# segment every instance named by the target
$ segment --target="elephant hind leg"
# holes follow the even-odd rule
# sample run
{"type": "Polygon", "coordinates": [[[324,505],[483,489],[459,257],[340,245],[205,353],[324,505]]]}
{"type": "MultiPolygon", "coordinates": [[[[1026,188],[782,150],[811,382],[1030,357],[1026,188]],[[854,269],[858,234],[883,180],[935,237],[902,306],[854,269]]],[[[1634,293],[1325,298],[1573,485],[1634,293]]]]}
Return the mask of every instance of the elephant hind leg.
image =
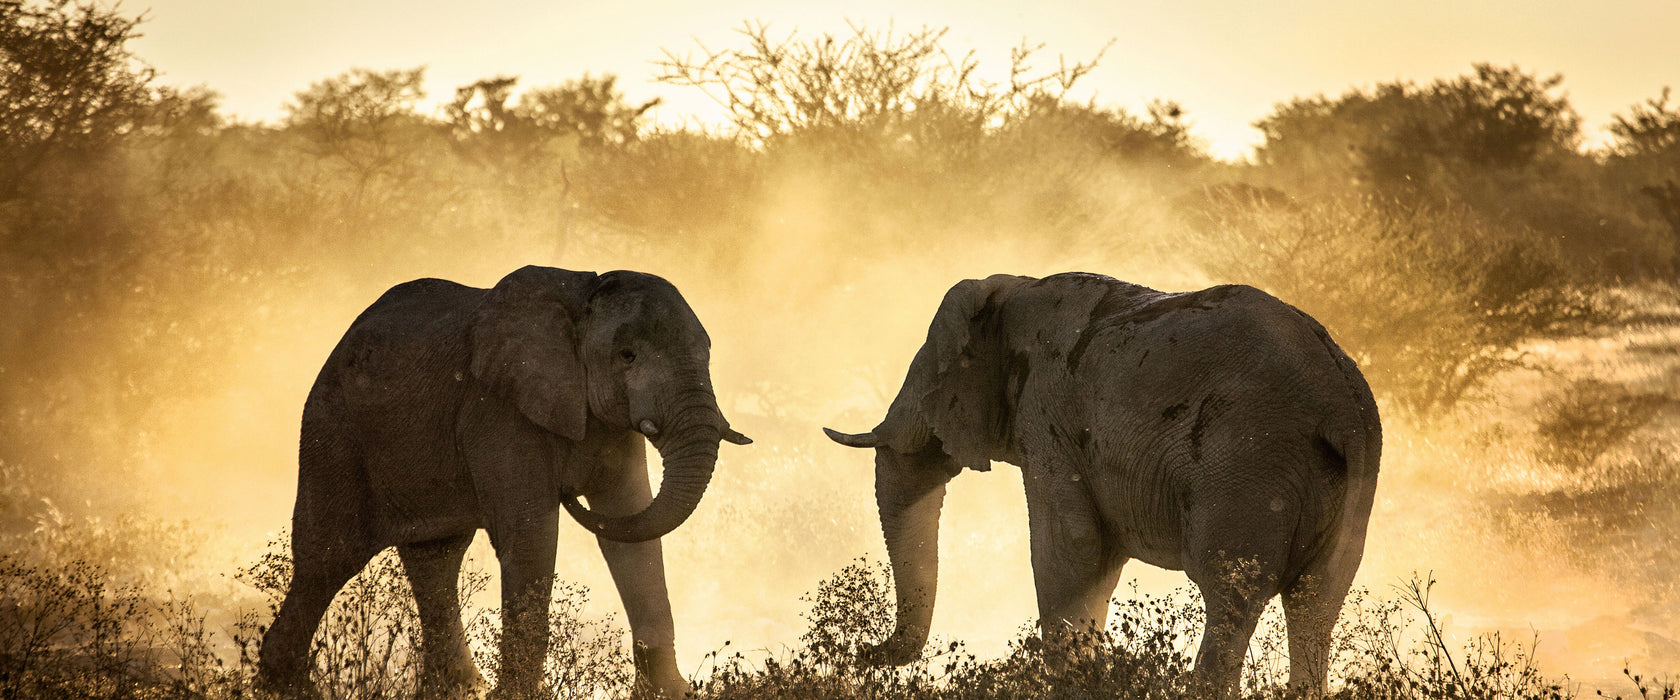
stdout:
{"type": "Polygon", "coordinates": [[[1203,637],[1195,661],[1195,675],[1200,694],[1209,697],[1235,697],[1249,643],[1267,603],[1277,593],[1275,579],[1270,582],[1259,576],[1249,576],[1243,572],[1228,574],[1231,578],[1224,583],[1198,584],[1204,598],[1206,617],[1203,637]]]}
{"type": "Polygon", "coordinates": [[[1290,660],[1290,688],[1295,696],[1312,698],[1323,696],[1326,692],[1333,630],[1353,577],[1352,572],[1332,572],[1321,566],[1312,566],[1308,572],[1283,591],[1282,601],[1286,619],[1290,660]]]}
{"type": "Polygon", "coordinates": [[[312,697],[310,680],[310,645],[324,614],[339,590],[366,565],[379,548],[343,541],[323,545],[301,542],[294,536],[294,570],[287,593],[274,621],[264,635],[260,650],[258,684],[282,697],[312,697]]]}
{"type": "Polygon", "coordinates": [[[1186,572],[1202,593],[1206,612],[1204,635],[1196,658],[1195,675],[1202,694],[1212,697],[1234,697],[1249,643],[1268,602],[1282,591],[1290,546],[1288,522],[1295,516],[1287,512],[1272,513],[1269,508],[1261,510],[1272,517],[1255,517],[1253,508],[1235,515],[1204,518],[1192,532],[1192,545],[1186,553],[1186,572]]]}
{"type": "Polygon", "coordinates": [[[473,660],[462,623],[458,586],[458,577],[463,558],[473,539],[473,533],[398,546],[398,552],[415,596],[422,629],[422,697],[458,697],[475,692],[485,685],[473,660]]]}

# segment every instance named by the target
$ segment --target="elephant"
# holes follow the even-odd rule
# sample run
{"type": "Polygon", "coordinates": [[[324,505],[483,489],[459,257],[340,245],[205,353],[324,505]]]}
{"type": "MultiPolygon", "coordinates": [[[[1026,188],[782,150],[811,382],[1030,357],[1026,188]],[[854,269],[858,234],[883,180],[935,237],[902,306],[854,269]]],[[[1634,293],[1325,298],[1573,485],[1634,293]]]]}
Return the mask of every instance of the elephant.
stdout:
{"type": "Polygon", "coordinates": [[[1022,469],[1041,636],[1068,639],[1105,621],[1121,568],[1130,558],[1186,574],[1203,595],[1207,617],[1191,680],[1200,692],[1221,696],[1234,691],[1248,643],[1267,601],[1281,593],[1287,622],[1291,687],[1305,696],[1325,693],[1331,630],[1362,557],[1381,451],[1381,426],[1372,392],[1352,359],[1308,315],[1254,287],[1229,285],[1169,294],[1101,275],[1066,273],[1038,278],[1003,275],[959,282],[947,292],[885,418],[869,433],[824,432],[844,446],[874,449],[876,501],[896,587],[896,627],[886,640],[864,651],[865,661],[896,666],[916,660],[929,635],[937,584],[939,517],[947,483],[964,468],[987,472],[995,459],[1022,469]]]}
{"type": "Polygon", "coordinates": [[[465,551],[479,528],[487,531],[500,565],[503,609],[497,694],[524,698],[538,691],[549,637],[547,611],[554,579],[559,508],[596,535],[631,625],[638,687],[676,697],[692,690],[676,667],[673,624],[659,539],[693,513],[713,473],[720,441],[744,445],[752,441],[731,428],[717,405],[709,375],[709,335],[676,288],[657,276],[633,271],[583,272],[527,265],[485,290],[438,279],[419,279],[392,287],[356,318],[324,364],[306,400],[302,416],[298,483],[291,536],[294,573],[276,618],[262,639],[258,683],[283,695],[309,695],[309,644],[336,592],[377,553],[394,545],[413,589],[421,624],[422,690],[442,697],[475,691],[484,685],[465,640],[456,581],[465,551]],[[651,440],[665,464],[659,495],[652,496],[645,458],[645,442],[651,440]]]}

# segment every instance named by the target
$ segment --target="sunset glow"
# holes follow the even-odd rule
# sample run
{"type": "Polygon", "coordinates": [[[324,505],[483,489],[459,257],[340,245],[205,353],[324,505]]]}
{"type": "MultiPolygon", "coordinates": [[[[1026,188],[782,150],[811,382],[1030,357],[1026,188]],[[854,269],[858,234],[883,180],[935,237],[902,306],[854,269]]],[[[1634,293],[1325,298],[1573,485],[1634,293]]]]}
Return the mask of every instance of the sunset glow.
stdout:
{"type": "MultiPolygon", "coordinates": [[[[1212,590],[1238,629],[1278,591],[1310,626],[1340,622],[1330,684],[1357,697],[1501,697],[1515,686],[1630,696],[1631,675],[1680,679],[1680,104],[1680,3],[1535,1],[839,2],[602,3],[151,0],[148,4],[0,3],[0,359],[0,696],[37,700],[97,687],[200,698],[251,697],[264,630],[281,630],[284,686],[334,683],[333,697],[399,697],[424,683],[419,617],[446,621],[449,560],[466,547],[462,630],[443,625],[452,680],[497,679],[503,597],[540,589],[554,548],[553,655],[521,658],[589,698],[627,695],[635,673],[631,638],[656,640],[664,687],[749,698],[990,696],[1175,697],[1208,682],[1193,668],[1212,590]],[[642,443],[653,490],[670,455],[678,486],[657,519],[639,520],[642,443]],[[1186,474],[1257,500],[1196,520],[1186,474]],[[1068,646],[1067,624],[1105,614],[1126,631],[1068,646]],[[70,620],[57,636],[29,637],[17,610],[70,620]],[[1303,580],[1354,590],[1338,616],[1303,580]],[[393,550],[404,550],[423,580],[417,599],[393,550]],[[1220,540],[1258,554],[1201,559],[1220,540]],[[311,649],[312,606],[330,610],[311,649]],[[283,599],[306,610],[270,625],[283,599]],[[291,554],[294,522],[315,534],[291,554]]],[[[1272,601],[1249,648],[1246,690],[1281,698],[1290,668],[1281,602],[1272,601]]],[[[1245,662],[1214,651],[1223,679],[1245,662]]]]}

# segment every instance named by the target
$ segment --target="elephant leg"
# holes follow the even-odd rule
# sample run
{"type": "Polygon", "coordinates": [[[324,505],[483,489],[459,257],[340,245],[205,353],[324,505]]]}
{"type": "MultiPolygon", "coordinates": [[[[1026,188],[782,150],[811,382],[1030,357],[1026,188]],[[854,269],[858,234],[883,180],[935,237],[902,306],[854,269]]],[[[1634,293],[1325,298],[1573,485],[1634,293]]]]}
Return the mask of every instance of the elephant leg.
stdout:
{"type": "MultiPolygon", "coordinates": [[[[655,694],[670,698],[679,698],[691,693],[692,688],[677,666],[674,648],[674,625],[664,569],[661,541],[657,539],[639,543],[624,543],[598,538],[598,542],[624,606],[632,634],[638,694],[655,694]]],[[[643,437],[631,433],[624,451],[613,456],[623,463],[604,465],[604,476],[588,496],[590,508],[609,517],[638,513],[652,501],[643,437]]]]}
{"type": "Polygon", "coordinates": [[[1111,547],[1106,547],[1104,561],[1095,584],[1087,592],[1084,619],[1096,621],[1101,625],[1106,625],[1110,606],[1124,566],[1128,558],[1113,551],[1111,547]]]}
{"type": "Polygon", "coordinates": [[[458,587],[458,576],[464,555],[474,536],[470,534],[399,546],[398,551],[415,596],[422,628],[422,679],[420,685],[422,695],[429,697],[461,697],[483,685],[483,681],[474,663],[462,624],[458,587]]]}
{"type": "Polygon", "coordinates": [[[364,467],[359,451],[340,429],[346,420],[328,402],[307,404],[303,416],[299,454],[299,485],[293,514],[291,542],[292,576],[279,611],[263,637],[258,665],[257,684],[283,697],[313,696],[309,678],[311,670],[310,647],[321,619],[339,590],[383,548],[367,533],[363,519],[368,511],[369,496],[363,479],[347,478],[361,474],[364,467]]]}
{"type": "Polygon", "coordinates": [[[1290,660],[1290,688],[1295,696],[1312,698],[1321,697],[1326,693],[1333,630],[1356,571],[1331,571],[1325,563],[1330,557],[1323,557],[1309,566],[1308,571],[1283,591],[1282,602],[1286,620],[1290,660]]]}
{"type": "Polygon", "coordinates": [[[491,528],[491,539],[500,563],[502,582],[502,632],[496,696],[506,698],[534,697],[542,684],[550,634],[548,611],[552,595],[557,538],[558,506],[525,510],[521,515],[491,528]]]}
{"type": "Polygon", "coordinates": [[[1106,623],[1109,599],[1116,585],[1124,559],[1106,546],[1095,504],[1084,484],[1064,475],[1072,472],[1045,468],[1024,471],[1024,480],[1027,493],[1031,554],[1042,631],[1047,640],[1070,635],[1101,631],[1106,623]]]}
{"type": "Polygon", "coordinates": [[[1189,550],[1185,556],[1186,572],[1202,593],[1206,611],[1204,634],[1196,659],[1195,674],[1202,693],[1215,697],[1231,697],[1236,691],[1250,639],[1269,600],[1280,592],[1296,516],[1288,506],[1275,511],[1268,506],[1279,499],[1262,497],[1257,508],[1246,496],[1227,495],[1208,499],[1222,510],[1217,513],[1190,513],[1189,550]]]}
{"type": "Polygon", "coordinates": [[[1245,581],[1236,585],[1200,586],[1206,608],[1206,620],[1203,637],[1195,662],[1196,680],[1202,691],[1212,697],[1234,697],[1249,643],[1270,595],[1249,592],[1251,584],[1245,581]]]}
{"type": "Polygon", "coordinates": [[[294,537],[294,571],[286,595],[274,621],[264,635],[260,651],[258,685],[284,697],[312,697],[313,691],[310,681],[310,645],[322,618],[337,593],[349,579],[356,575],[377,552],[377,548],[348,542],[336,542],[330,545],[311,545],[294,537]]]}

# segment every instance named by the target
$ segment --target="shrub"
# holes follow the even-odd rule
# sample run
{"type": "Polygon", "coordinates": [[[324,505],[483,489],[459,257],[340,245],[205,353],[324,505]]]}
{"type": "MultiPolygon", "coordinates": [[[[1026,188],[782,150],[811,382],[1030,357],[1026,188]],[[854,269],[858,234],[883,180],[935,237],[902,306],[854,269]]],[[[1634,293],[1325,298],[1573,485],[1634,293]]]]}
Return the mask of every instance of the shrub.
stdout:
{"type": "MultiPolygon", "coordinates": [[[[584,611],[588,598],[588,589],[580,585],[557,580],[549,611],[549,648],[543,664],[546,693],[543,698],[587,698],[620,697],[627,695],[634,686],[634,673],[630,655],[626,652],[624,631],[608,620],[588,618],[584,611]]],[[[478,666],[485,671],[486,681],[495,682],[500,661],[500,615],[488,611],[476,615],[466,628],[478,666]]]]}
{"type": "MultiPolygon", "coordinates": [[[[416,693],[421,675],[421,629],[412,591],[395,550],[386,550],[343,587],[324,616],[311,647],[313,681],[322,697],[335,699],[407,697],[416,693]]],[[[560,697],[610,697],[630,689],[634,674],[623,644],[624,632],[608,621],[585,617],[588,588],[557,580],[549,610],[550,644],[544,663],[546,686],[560,697]]],[[[491,577],[468,559],[457,582],[468,643],[487,681],[494,685],[500,659],[501,624],[498,612],[478,607],[471,601],[490,586],[491,577]]],[[[269,596],[269,618],[278,610],[291,576],[291,560],[283,537],[272,540],[259,560],[240,572],[241,578],[269,596]]],[[[258,652],[253,646],[248,655],[254,658],[258,652]]]]}
{"type": "Polygon", "coordinates": [[[39,568],[0,554],[0,696],[15,698],[80,696],[85,697],[124,697],[145,659],[141,642],[146,609],[138,589],[112,584],[102,569],[79,561],[60,568],[39,568]]]}
{"type": "Polygon", "coordinates": [[[1342,695],[1351,699],[1432,698],[1559,700],[1575,696],[1565,683],[1547,679],[1533,664],[1533,652],[1538,637],[1527,645],[1507,643],[1497,632],[1475,636],[1455,655],[1442,630],[1441,621],[1430,607],[1430,595],[1435,584],[1433,577],[1414,577],[1394,587],[1399,596],[1394,600],[1372,602],[1363,590],[1354,596],[1353,605],[1345,607],[1338,625],[1337,664],[1345,679],[1342,695]],[[1421,625],[1414,634],[1411,625],[1421,625]]]}
{"type": "MultiPolygon", "coordinates": [[[[1134,589],[1129,599],[1116,600],[1106,628],[1081,630],[1042,639],[1036,625],[1024,626],[1004,658],[980,661],[959,642],[930,644],[921,659],[903,668],[868,668],[857,665],[858,649],[885,636],[892,626],[890,570],[861,559],[820,584],[807,617],[811,625],[798,648],[752,657],[742,651],[718,660],[700,687],[712,697],[795,698],[1089,698],[1093,697],[1180,698],[1192,694],[1192,656],[1203,626],[1202,600],[1191,587],[1163,596],[1141,595],[1134,589]]],[[[1450,646],[1429,600],[1434,580],[1415,577],[1395,587],[1397,597],[1377,600],[1362,588],[1350,595],[1337,627],[1332,660],[1332,691],[1338,698],[1516,698],[1540,700],[1574,697],[1564,683],[1547,679],[1532,663],[1532,645],[1509,644],[1496,633],[1474,637],[1459,650],[1450,646]]],[[[1274,604],[1253,639],[1243,676],[1242,698],[1286,698],[1287,657],[1285,628],[1274,604]]]]}

